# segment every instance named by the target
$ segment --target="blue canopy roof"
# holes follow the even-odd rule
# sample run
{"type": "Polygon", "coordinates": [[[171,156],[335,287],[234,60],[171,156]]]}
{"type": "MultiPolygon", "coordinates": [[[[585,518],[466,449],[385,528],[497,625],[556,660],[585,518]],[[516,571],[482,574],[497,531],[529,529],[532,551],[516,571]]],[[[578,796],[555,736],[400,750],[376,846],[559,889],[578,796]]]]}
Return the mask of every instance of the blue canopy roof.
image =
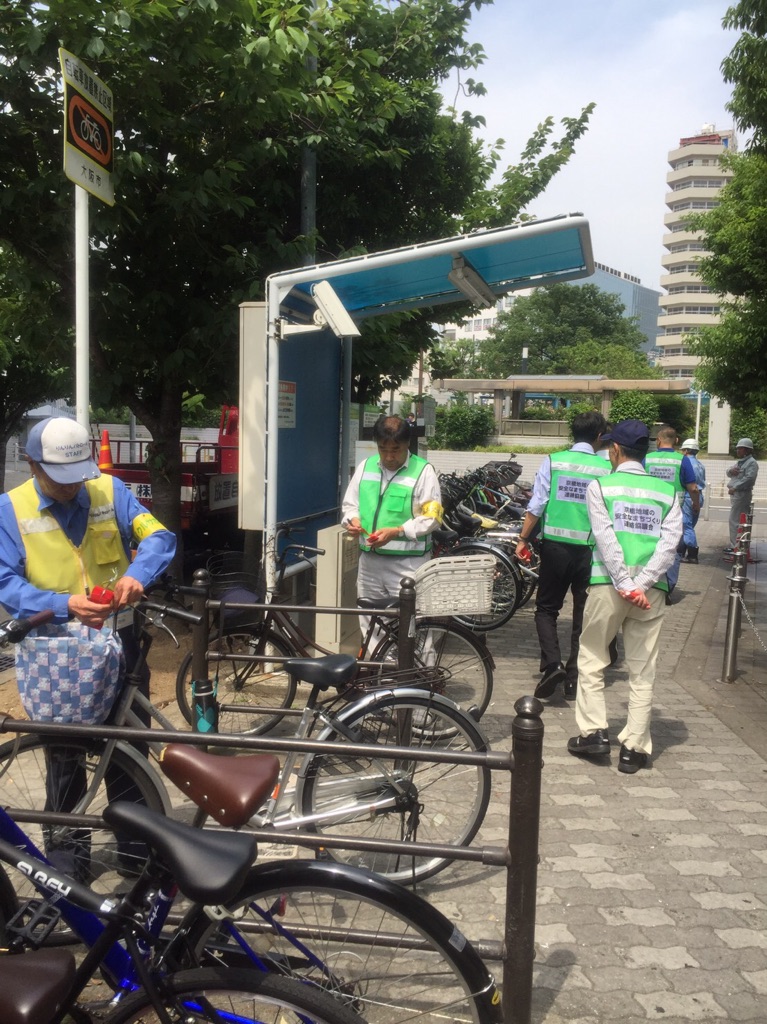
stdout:
{"type": "Polygon", "coordinates": [[[391,312],[466,301],[466,294],[448,276],[462,256],[496,297],[518,289],[588,276],[595,272],[588,223],[581,214],[571,214],[549,219],[524,223],[298,269],[270,276],[269,287],[278,289],[282,315],[298,321],[310,321],[316,307],[311,295],[311,287],[319,281],[329,281],[348,312],[355,321],[391,312]]]}

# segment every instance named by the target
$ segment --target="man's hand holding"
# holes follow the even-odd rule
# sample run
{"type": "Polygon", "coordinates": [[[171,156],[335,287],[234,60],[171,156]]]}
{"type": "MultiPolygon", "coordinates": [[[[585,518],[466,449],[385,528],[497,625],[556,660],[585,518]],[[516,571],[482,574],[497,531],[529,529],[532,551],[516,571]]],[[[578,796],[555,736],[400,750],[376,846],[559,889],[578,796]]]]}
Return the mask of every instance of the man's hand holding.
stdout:
{"type": "Polygon", "coordinates": [[[650,603],[644,592],[638,589],[631,590],[619,590],[618,593],[622,598],[640,609],[647,610],[651,607],[650,603]]]}
{"type": "Polygon", "coordinates": [[[401,528],[393,527],[395,528],[382,528],[367,536],[367,544],[374,549],[382,547],[391,541],[399,538],[403,536],[401,528]]]}
{"type": "Polygon", "coordinates": [[[71,595],[68,601],[68,608],[71,615],[85,625],[98,630],[102,627],[106,618],[110,615],[112,610],[111,606],[98,603],[93,601],[85,594],[71,595]]]}
{"type": "Polygon", "coordinates": [[[139,581],[132,577],[126,575],[120,578],[115,584],[113,588],[115,597],[111,609],[113,611],[119,610],[129,605],[135,604],[144,594],[144,587],[139,581]]]}
{"type": "Polygon", "coordinates": [[[527,562],[531,561],[531,552],[526,540],[520,538],[517,543],[515,549],[515,555],[520,561],[527,562]]]}
{"type": "Polygon", "coordinates": [[[355,517],[348,522],[345,527],[348,533],[354,536],[358,536],[365,532],[359,519],[355,517]]]}

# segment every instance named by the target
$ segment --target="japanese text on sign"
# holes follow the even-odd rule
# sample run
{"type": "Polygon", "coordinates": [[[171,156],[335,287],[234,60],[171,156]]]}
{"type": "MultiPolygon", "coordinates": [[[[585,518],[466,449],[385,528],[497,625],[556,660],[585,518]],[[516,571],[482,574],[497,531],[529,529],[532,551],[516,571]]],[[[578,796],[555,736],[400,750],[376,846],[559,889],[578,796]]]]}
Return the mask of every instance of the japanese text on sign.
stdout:
{"type": "Polygon", "coordinates": [[[585,478],[571,477],[560,475],[557,480],[556,495],[556,499],[562,501],[573,501],[581,503],[586,503],[586,489],[592,480],[585,478]]]}
{"type": "Polygon", "coordinates": [[[648,469],[648,473],[654,477],[660,479],[673,483],[676,478],[676,472],[674,464],[664,465],[652,464],[648,469]]]}
{"type": "Polygon", "coordinates": [[[296,407],[297,387],[295,382],[291,381],[279,381],[279,387],[278,410],[278,426],[281,428],[295,428],[296,424],[296,407]]]}
{"type": "Polygon", "coordinates": [[[616,531],[632,533],[647,536],[659,537],[662,519],[660,510],[657,506],[617,501],[614,505],[614,524],[616,531]]]}

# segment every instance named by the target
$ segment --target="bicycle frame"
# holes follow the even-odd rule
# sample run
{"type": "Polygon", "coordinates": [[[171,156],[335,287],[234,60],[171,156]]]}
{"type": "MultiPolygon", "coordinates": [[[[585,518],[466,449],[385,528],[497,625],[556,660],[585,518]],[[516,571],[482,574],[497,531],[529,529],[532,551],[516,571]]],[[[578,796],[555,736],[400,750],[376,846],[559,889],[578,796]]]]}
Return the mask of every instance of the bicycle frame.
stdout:
{"type": "MultiPolygon", "coordinates": [[[[139,986],[139,971],[128,950],[116,941],[121,929],[120,921],[105,923],[99,916],[67,899],[68,888],[56,878],[56,869],[8,813],[4,808],[0,807],[0,841],[3,847],[3,859],[16,867],[26,875],[43,898],[54,903],[62,919],[91,951],[87,958],[90,968],[100,963],[118,988],[127,992],[139,986]],[[26,856],[52,867],[50,876],[31,870],[26,856]]],[[[155,894],[146,929],[153,938],[158,938],[166,921],[176,894],[176,886],[162,888],[155,894]]],[[[102,896],[92,893],[93,902],[103,904],[108,909],[113,905],[102,896]]],[[[89,891],[85,886],[78,886],[80,893],[89,891]]],[[[84,971],[85,961],[77,971],[84,971]]]]}

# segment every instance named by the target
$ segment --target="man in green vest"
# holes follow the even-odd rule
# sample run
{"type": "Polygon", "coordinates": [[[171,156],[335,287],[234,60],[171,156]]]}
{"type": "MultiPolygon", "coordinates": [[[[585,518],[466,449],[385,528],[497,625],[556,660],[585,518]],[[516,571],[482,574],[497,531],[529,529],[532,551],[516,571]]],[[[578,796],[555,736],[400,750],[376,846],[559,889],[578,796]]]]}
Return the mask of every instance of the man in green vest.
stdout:
{"type": "Polygon", "coordinates": [[[601,757],[610,751],[603,675],[610,660],[609,643],[620,628],[623,632],[625,659],[629,673],[628,721],[617,737],[621,744],[618,767],[622,773],[633,773],[646,766],[652,747],[650,728],[653,690],[667,588],[665,576],[682,534],[682,515],[674,484],[649,475],[641,464],[649,448],[649,431],[643,422],[631,419],[618,422],[603,440],[610,442],[609,456],[613,472],[590,483],[585,497],[594,541],[590,587],[584,615],[579,658],[579,682],[575,710],[579,734],[568,741],[568,750],[576,756],[601,757]]]}
{"type": "Polygon", "coordinates": [[[535,697],[550,698],[563,681],[565,699],[575,700],[578,677],[578,649],[591,566],[590,526],[586,506],[586,489],[593,478],[610,473],[610,462],[594,453],[607,422],[599,412],[594,410],[575,415],[572,423],[573,445],[569,450],[553,453],[544,459],[534,481],[533,493],[523,521],[516,550],[517,557],[526,560],[526,544],[541,519],[541,558],[536,600],[535,621],[541,652],[541,679],[535,691],[535,697]],[[562,663],[556,623],[569,589],[572,593],[573,605],[570,650],[566,666],[562,663]]]}
{"type": "MultiPolygon", "coordinates": [[[[700,512],[700,494],[693,464],[686,454],[675,449],[678,439],[675,428],[668,424],[663,424],[657,432],[656,450],[648,453],[644,461],[645,468],[650,475],[669,482],[674,486],[679,504],[683,506],[685,495],[689,495],[693,515],[696,522],[700,512]]],[[[671,604],[671,596],[678,581],[684,545],[680,540],[680,545],[673,562],[666,575],[668,587],[666,603],[671,604]]]]}
{"type": "MultiPolygon", "coordinates": [[[[436,471],[426,460],[409,452],[410,426],[401,417],[382,415],[373,426],[373,437],[379,452],[360,463],[347,488],[342,504],[342,523],[348,532],[359,539],[360,551],[357,588],[359,597],[378,599],[399,596],[400,582],[404,576],[412,576],[419,567],[430,560],[432,545],[431,533],[437,528],[442,518],[441,492],[436,471]]],[[[362,621],[363,634],[368,626],[362,621]]]]}

